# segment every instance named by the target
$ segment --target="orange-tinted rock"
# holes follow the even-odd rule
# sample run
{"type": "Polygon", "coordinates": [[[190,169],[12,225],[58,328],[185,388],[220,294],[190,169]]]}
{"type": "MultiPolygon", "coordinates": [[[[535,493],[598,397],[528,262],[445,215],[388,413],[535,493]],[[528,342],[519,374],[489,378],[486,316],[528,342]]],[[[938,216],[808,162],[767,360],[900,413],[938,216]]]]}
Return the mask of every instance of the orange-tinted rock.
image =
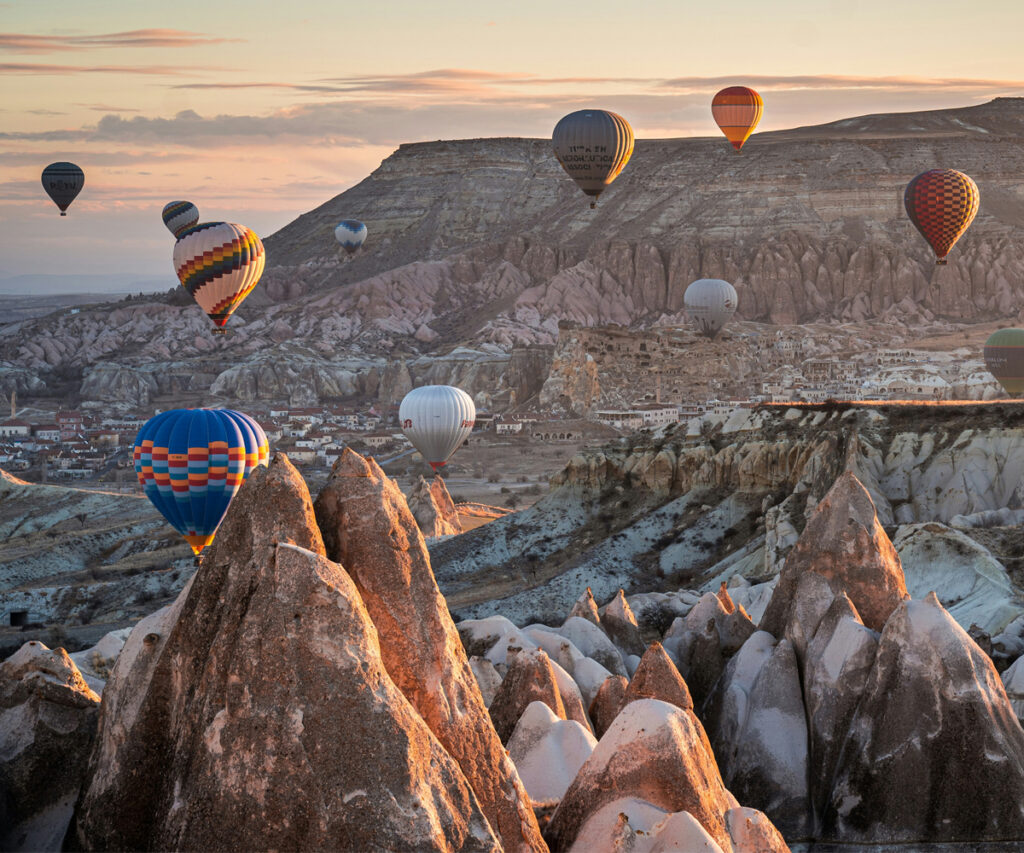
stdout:
{"type": "Polygon", "coordinates": [[[870,496],[851,471],[841,475],[814,511],[798,541],[786,559],[776,587],[759,627],[777,637],[783,636],[800,576],[806,572],[814,572],[828,579],[836,591],[846,593],[868,628],[880,631],[891,613],[908,594],[899,558],[878,520],[870,496]]]}
{"type": "Polygon", "coordinates": [[[465,776],[389,676],[381,659],[377,635],[354,584],[341,566],[297,543],[319,544],[311,503],[300,475],[280,454],[267,469],[257,469],[242,486],[199,570],[172,607],[139,624],[130,636],[105,689],[98,742],[90,763],[90,782],[77,811],[77,840],[86,849],[266,850],[271,849],[399,849],[497,851],[501,848],[465,776]]]}
{"type": "Polygon", "coordinates": [[[435,580],[423,537],[399,488],[376,464],[347,449],[335,464],[330,478],[316,499],[316,516],[330,557],[345,566],[354,581],[379,634],[381,653],[388,673],[462,769],[480,801],[482,808],[507,850],[540,850],[544,846],[526,793],[502,745],[516,723],[513,719],[505,737],[499,741],[459,636],[435,580]]]}
{"type": "Polygon", "coordinates": [[[645,653],[625,693],[623,705],[641,698],[658,699],[672,704],[684,710],[693,710],[693,703],[687,685],[660,643],[655,642],[651,645],[645,653]]]}

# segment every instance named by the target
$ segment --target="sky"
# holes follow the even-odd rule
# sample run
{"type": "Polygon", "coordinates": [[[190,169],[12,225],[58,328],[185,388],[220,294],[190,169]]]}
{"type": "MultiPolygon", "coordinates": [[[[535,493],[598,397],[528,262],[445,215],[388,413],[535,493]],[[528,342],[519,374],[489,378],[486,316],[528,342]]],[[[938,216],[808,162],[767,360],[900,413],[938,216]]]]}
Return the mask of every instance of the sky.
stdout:
{"type": "Polygon", "coordinates": [[[629,119],[638,138],[715,135],[709,98],[725,85],[748,84],[760,91],[767,105],[759,130],[773,130],[866,114],[971,105],[1002,95],[1024,95],[1019,33],[1024,31],[1024,5],[1014,0],[930,0],[768,0],[697,4],[683,0],[590,1],[586,3],[388,0],[364,3],[317,0],[181,0],[160,4],[123,0],[16,0],[0,4],[0,278],[29,274],[166,274],[173,285],[172,239],[159,218],[164,203],[181,198],[196,202],[204,220],[240,221],[264,237],[368,176],[401,142],[488,136],[546,137],[562,114],[585,107],[611,108],[629,119]],[[44,165],[70,159],[85,169],[87,185],[64,219],[44,194],[38,177],[44,165]]]}

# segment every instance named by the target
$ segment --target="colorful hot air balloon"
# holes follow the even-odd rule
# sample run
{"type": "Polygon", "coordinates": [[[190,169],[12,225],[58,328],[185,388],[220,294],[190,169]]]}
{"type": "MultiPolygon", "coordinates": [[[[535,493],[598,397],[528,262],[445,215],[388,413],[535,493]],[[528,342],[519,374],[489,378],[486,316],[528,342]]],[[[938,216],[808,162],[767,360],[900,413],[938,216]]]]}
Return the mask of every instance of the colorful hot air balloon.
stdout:
{"type": "Polygon", "coordinates": [[[738,305],[737,292],[731,284],[721,279],[699,279],[689,285],[684,294],[684,305],[687,313],[704,336],[713,339],[734,314],[738,305]]]}
{"type": "Polygon", "coordinates": [[[145,423],[136,437],[134,448],[135,471],[147,497],[174,528],[182,534],[197,555],[212,541],[233,497],[243,482],[258,465],[266,465],[269,455],[267,438],[261,427],[247,415],[224,409],[175,409],[158,414],[145,423]]]}
{"type": "Polygon", "coordinates": [[[935,252],[939,266],[946,264],[946,256],[974,219],[979,209],[980,195],[975,182],[967,175],[959,171],[946,169],[934,169],[917,175],[907,186],[904,195],[905,208],[910,219],[935,252]]]}
{"type": "Polygon", "coordinates": [[[60,215],[65,217],[67,209],[80,192],[84,186],[84,174],[81,168],[71,162],[57,162],[49,165],[43,170],[41,178],[44,189],[61,211],[60,215]]]}
{"type": "Polygon", "coordinates": [[[1016,328],[1007,328],[996,331],[986,340],[983,351],[986,367],[1010,396],[1017,396],[1024,392],[1024,329],[1016,328]]]}
{"type": "Polygon", "coordinates": [[[220,331],[238,306],[258,283],[265,264],[265,252],[261,240],[253,231],[242,225],[223,222],[200,223],[182,232],[175,245],[173,255],[174,266],[180,281],[211,319],[220,331]]]}
{"type": "Polygon", "coordinates": [[[732,86],[719,91],[712,100],[712,111],[714,119],[735,150],[739,152],[760,121],[763,113],[763,98],[754,90],[744,86],[732,86]]]}
{"type": "Polygon", "coordinates": [[[553,131],[553,145],[556,156],[563,168],[576,182],[585,194],[593,197],[590,207],[596,207],[596,199],[606,187],[612,183],[628,162],[634,147],[634,135],[631,127],[625,119],[613,112],[595,109],[582,110],[568,114],[559,121],[553,131]]]}
{"type": "Polygon", "coordinates": [[[335,229],[335,236],[337,240],[349,255],[354,254],[363,244],[367,236],[367,229],[364,223],[356,220],[342,220],[335,229]]]}
{"type": "Polygon", "coordinates": [[[472,398],[465,392],[455,387],[443,385],[430,385],[415,389],[407,394],[400,403],[399,418],[405,435],[435,471],[446,463],[455,451],[462,445],[473,429],[476,412],[472,398]]]}
{"type": "Polygon", "coordinates": [[[179,237],[188,229],[194,226],[199,221],[199,212],[196,206],[190,202],[183,201],[173,201],[164,206],[162,213],[162,218],[165,225],[175,237],[179,237]]]}

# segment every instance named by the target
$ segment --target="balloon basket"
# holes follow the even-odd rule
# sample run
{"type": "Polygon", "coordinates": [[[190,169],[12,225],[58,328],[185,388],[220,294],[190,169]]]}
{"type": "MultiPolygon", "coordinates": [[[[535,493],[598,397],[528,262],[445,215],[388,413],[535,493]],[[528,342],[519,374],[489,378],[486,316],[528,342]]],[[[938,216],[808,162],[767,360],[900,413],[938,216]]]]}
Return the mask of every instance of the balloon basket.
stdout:
{"type": "Polygon", "coordinates": [[[67,215],[65,211],[61,211],[60,214],[61,217],[63,217],[67,215]]]}
{"type": "Polygon", "coordinates": [[[948,264],[948,261],[944,258],[940,259],[936,259],[936,265],[939,266],[944,266],[948,264]]]}
{"type": "Polygon", "coordinates": [[[226,328],[213,328],[212,333],[215,335],[226,335],[228,332],[226,328]]]}

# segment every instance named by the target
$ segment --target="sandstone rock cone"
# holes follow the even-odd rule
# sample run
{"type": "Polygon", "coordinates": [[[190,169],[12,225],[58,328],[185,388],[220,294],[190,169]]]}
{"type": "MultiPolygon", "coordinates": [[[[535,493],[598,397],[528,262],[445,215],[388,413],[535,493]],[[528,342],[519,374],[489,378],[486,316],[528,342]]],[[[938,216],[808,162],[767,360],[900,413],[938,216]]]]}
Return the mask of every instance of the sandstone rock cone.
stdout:
{"type": "Polygon", "coordinates": [[[782,636],[790,615],[791,605],[800,576],[806,572],[816,572],[831,581],[836,590],[846,593],[867,627],[880,632],[889,616],[907,594],[904,577],[898,556],[878,520],[870,496],[854,475],[847,472],[840,476],[815,510],[798,542],[787,557],[776,588],[759,627],[778,637],[782,636]]]}
{"type": "Polygon", "coordinates": [[[1024,733],[1017,721],[993,665],[931,593],[925,600],[900,603],[882,632],[875,661],[840,758],[825,824],[827,836],[861,843],[986,841],[1024,838],[1024,733]]]}
{"type": "Polygon", "coordinates": [[[586,619],[596,625],[600,626],[601,622],[598,607],[594,598],[590,587],[588,586],[585,592],[573,605],[567,618],[578,617],[586,619]]]}
{"type": "Polygon", "coordinates": [[[462,772],[389,677],[382,662],[375,630],[347,572],[324,556],[305,484],[286,458],[278,454],[267,469],[257,469],[242,486],[199,570],[172,607],[139,624],[130,636],[106,687],[97,746],[90,761],[90,784],[77,808],[77,837],[84,849],[173,849],[196,850],[336,849],[499,850],[499,843],[462,772]]]}
{"type": "MultiPolygon", "coordinates": [[[[554,850],[568,850],[588,819],[616,800],[634,798],[669,813],[687,811],[724,851],[733,849],[726,823],[726,812],[738,806],[734,797],[726,790],[701,725],[693,713],[658,700],[642,699],[631,703],[621,712],[581,769],[551,819],[545,834],[554,850]]],[[[768,850],[785,850],[777,845],[768,850]]]]}
{"type": "Polygon", "coordinates": [[[453,502],[442,478],[438,475],[429,483],[421,475],[408,500],[408,506],[424,536],[429,538],[462,533],[463,529],[453,502]]]}
{"type": "Polygon", "coordinates": [[[540,649],[529,652],[520,652],[511,659],[508,671],[491,704],[489,710],[496,731],[502,743],[507,743],[526,708],[533,702],[540,702],[548,706],[558,719],[569,719],[552,663],[546,653],[540,649]]]}
{"type": "Polygon", "coordinates": [[[636,619],[625,597],[624,591],[620,589],[614,599],[606,606],[604,614],[601,618],[600,624],[614,644],[625,656],[630,655],[642,656],[646,648],[641,636],[636,619]]]}
{"type": "Polygon", "coordinates": [[[91,690],[64,649],[50,650],[38,641],[28,642],[0,665],[0,850],[59,850],[83,782],[98,715],[99,696],[91,690]]]}
{"type": "MultiPolygon", "coordinates": [[[[543,850],[543,842],[526,793],[493,727],[458,633],[434,578],[423,538],[400,490],[376,464],[347,449],[337,462],[315,505],[316,517],[324,537],[328,556],[345,566],[356,585],[380,636],[381,653],[388,673],[462,769],[506,850],[543,850]]],[[[513,719],[505,737],[512,734],[513,719]]]]}
{"type": "Polygon", "coordinates": [[[648,698],[662,700],[684,710],[693,710],[693,703],[687,685],[660,643],[653,643],[645,653],[625,693],[623,705],[638,699],[648,698]]]}
{"type": "Polygon", "coordinates": [[[614,675],[602,682],[589,708],[589,714],[593,723],[595,734],[599,739],[607,731],[625,703],[625,696],[628,689],[629,683],[624,676],[614,675]]]}

